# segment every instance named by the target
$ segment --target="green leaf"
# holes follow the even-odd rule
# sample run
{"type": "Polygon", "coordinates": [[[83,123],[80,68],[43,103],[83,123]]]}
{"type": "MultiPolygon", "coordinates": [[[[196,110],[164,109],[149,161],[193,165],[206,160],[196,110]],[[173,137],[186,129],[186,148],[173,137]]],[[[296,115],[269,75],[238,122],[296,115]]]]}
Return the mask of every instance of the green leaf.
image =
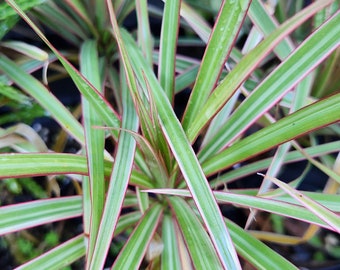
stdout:
{"type": "Polygon", "coordinates": [[[159,187],[163,187],[167,185],[166,179],[167,181],[168,177],[168,176],[166,172],[165,164],[163,164],[161,159],[145,138],[137,133],[122,130],[124,131],[121,132],[127,132],[132,136],[133,136],[137,143],[145,159],[145,161],[148,166],[153,177],[154,185],[159,187]]]}
{"type": "Polygon", "coordinates": [[[14,87],[4,84],[1,81],[0,84],[0,94],[6,97],[7,98],[22,104],[30,105],[31,103],[31,98],[21,92],[21,91],[14,87]]]}
{"type": "Polygon", "coordinates": [[[158,67],[158,76],[160,83],[166,94],[171,103],[173,101],[174,93],[175,59],[177,40],[179,25],[179,15],[181,0],[173,0],[171,1],[166,1],[165,4],[163,15],[161,34],[160,41],[160,47],[158,67]]]}
{"type": "MultiPolygon", "coordinates": [[[[227,183],[241,178],[242,177],[250,175],[264,170],[271,164],[272,158],[267,158],[239,167],[225,173],[210,181],[210,185],[214,188],[218,187],[224,183],[227,183]]],[[[314,157],[322,156],[330,153],[339,152],[340,150],[340,141],[335,141],[333,142],[327,143],[306,148],[304,150],[309,156],[314,157]]],[[[299,151],[290,151],[285,157],[283,163],[285,164],[302,160],[305,158],[299,151]]],[[[181,189],[185,186],[180,186],[181,189]]]]}
{"type": "Polygon", "coordinates": [[[46,253],[16,268],[17,269],[24,270],[47,269],[53,270],[62,269],[85,255],[85,248],[84,239],[83,235],[78,235],[80,236],[75,237],[68,241],[58,246],[46,253]]]}
{"type": "Polygon", "coordinates": [[[43,200],[38,200],[31,202],[0,207],[0,235],[6,234],[44,224],[76,217],[81,216],[82,212],[82,201],[80,196],[74,196],[70,197],[66,197],[43,200]]]}
{"type": "Polygon", "coordinates": [[[42,21],[54,31],[58,31],[58,34],[66,39],[71,41],[74,37],[78,44],[81,40],[87,40],[87,31],[80,26],[66,11],[66,10],[59,7],[56,2],[50,1],[45,5],[43,5],[36,9],[37,15],[42,21]],[[60,29],[64,30],[61,32],[59,32],[60,29]]]}
{"type": "MultiPolygon", "coordinates": [[[[19,7],[24,11],[26,11],[41,4],[42,4],[48,0],[17,0],[16,2],[19,7]]],[[[1,3],[0,6],[0,20],[2,20],[10,16],[12,16],[16,14],[16,12],[6,3],[1,3]]]]}
{"type": "MultiPolygon", "coordinates": [[[[293,218],[317,225],[329,229],[333,229],[330,226],[318,217],[310,214],[310,212],[306,208],[296,204],[292,203],[283,203],[282,201],[254,196],[239,194],[228,192],[221,192],[215,191],[214,195],[219,203],[235,204],[247,208],[253,208],[288,217],[293,218]]],[[[172,189],[154,189],[152,190],[145,190],[145,192],[150,192],[158,194],[175,195],[179,196],[192,197],[192,196],[188,190],[172,189]]]]}
{"type": "MultiPolygon", "coordinates": [[[[80,23],[84,21],[87,25],[93,34],[98,38],[98,35],[97,30],[94,26],[92,20],[91,22],[90,14],[88,14],[89,9],[87,10],[84,5],[83,1],[79,0],[74,0],[70,1],[65,1],[65,3],[60,3],[67,6],[68,8],[68,6],[74,11],[76,15],[74,15],[75,19],[78,19],[76,20],[81,22],[80,23]]],[[[100,11],[101,17],[97,19],[105,19],[105,16],[102,16],[104,12],[101,12],[101,9],[100,11]]],[[[96,4],[96,12],[98,7],[98,10],[102,5],[101,6],[99,2],[97,3],[96,4]]]]}
{"type": "Polygon", "coordinates": [[[281,256],[277,253],[247,232],[232,222],[227,220],[226,219],[226,224],[230,230],[230,234],[234,243],[239,254],[250,263],[257,269],[298,269],[287,260],[281,256]]]}
{"type": "Polygon", "coordinates": [[[183,90],[193,84],[195,80],[198,73],[199,68],[200,67],[196,65],[194,66],[177,76],[175,82],[175,92],[177,93],[183,90]]]}
{"type": "Polygon", "coordinates": [[[340,93],[339,93],[308,106],[284,118],[273,124],[266,127],[242,140],[239,141],[202,164],[205,173],[211,174],[225,168],[265,151],[271,148],[309,132],[313,130],[338,121],[340,120],[340,93]]]}
{"type": "Polygon", "coordinates": [[[313,87],[313,96],[318,97],[323,97],[327,95],[335,92],[339,90],[340,85],[340,81],[337,79],[338,69],[337,63],[339,62],[340,56],[340,47],[339,47],[328,58],[322,65],[319,69],[317,73],[313,87]]]}
{"type": "Polygon", "coordinates": [[[137,211],[136,211],[123,215],[121,215],[118,221],[115,231],[115,235],[117,236],[128,228],[133,226],[138,223],[142,216],[141,212],[137,211]]]}
{"type": "Polygon", "coordinates": [[[332,52],[340,43],[340,37],[336,34],[340,29],[340,12],[335,16],[316,31],[284,62],[269,75],[236,110],[224,126],[205,147],[201,152],[199,156],[202,161],[211,156],[227,144],[230,144],[241,133],[277,102],[286,93],[311,71],[315,66],[332,52]]]}
{"type": "Polygon", "coordinates": [[[176,234],[174,224],[174,219],[169,215],[165,214],[163,217],[162,222],[162,239],[164,246],[161,259],[161,269],[168,270],[174,270],[181,269],[179,253],[177,240],[176,239],[176,234]]]}
{"type": "MultiPolygon", "coordinates": [[[[339,208],[339,198],[338,194],[316,193],[318,192],[302,192],[304,195],[312,199],[318,203],[326,207],[332,211],[337,212],[339,208]]],[[[275,199],[280,200],[291,203],[299,203],[293,198],[286,193],[279,196],[280,197],[275,197],[275,199]]],[[[266,193],[269,195],[264,194],[263,196],[267,196],[270,197],[270,193],[266,193]]]]}
{"type": "MultiPolygon", "coordinates": [[[[106,256],[116,224],[118,219],[131,172],[136,144],[131,135],[123,131],[119,136],[117,152],[111,177],[103,214],[100,225],[92,259],[88,264],[89,269],[101,269],[105,261],[106,256]]],[[[123,104],[124,111],[122,122],[123,128],[134,130],[136,131],[138,122],[136,114],[133,107],[132,102],[126,92],[123,98],[125,100],[123,104]]]]}
{"type": "Polygon", "coordinates": [[[117,12],[117,19],[119,23],[123,23],[123,22],[128,15],[133,11],[136,6],[136,1],[134,0],[125,0],[121,1],[115,1],[113,2],[114,8],[117,12]]]}
{"type": "MultiPolygon", "coordinates": [[[[295,96],[292,103],[290,107],[290,113],[295,111],[301,108],[306,105],[305,102],[309,95],[313,78],[313,76],[308,75],[303,81],[299,83],[295,90],[294,94],[295,96]]],[[[271,163],[266,172],[266,176],[267,175],[274,177],[278,174],[281,168],[285,158],[291,146],[291,142],[287,142],[279,146],[276,151],[271,163]]],[[[269,190],[272,184],[269,180],[264,179],[259,189],[258,194],[264,193],[269,190]]],[[[248,222],[255,217],[255,213],[252,213],[248,218],[248,222]]],[[[264,116],[271,122],[273,122],[268,114],[264,116]]]]}
{"type": "Polygon", "coordinates": [[[157,227],[161,217],[162,209],[161,205],[157,204],[150,207],[150,209],[146,212],[126,243],[111,269],[139,269],[142,259],[157,227]],[[133,256],[130,255],[133,254],[133,256]]]}
{"type": "MultiPolygon", "coordinates": [[[[91,215],[90,236],[88,253],[88,257],[92,254],[104,206],[105,195],[104,162],[104,150],[105,130],[92,128],[95,126],[99,126],[103,124],[101,118],[88,100],[82,97],[83,122],[85,131],[86,147],[86,152],[88,165],[90,189],[90,194],[91,208],[90,217],[91,215]]],[[[80,68],[83,75],[98,89],[102,89],[102,85],[100,79],[99,63],[96,40],[88,40],[82,44],[80,55],[80,68]]]]}
{"type": "MultiPolygon", "coordinates": [[[[262,2],[258,0],[253,0],[250,6],[248,14],[255,26],[257,30],[258,28],[266,36],[267,36],[278,28],[278,24],[269,14],[262,2]]],[[[287,57],[294,47],[290,39],[286,38],[273,50],[279,56],[281,60],[285,59],[287,57]]],[[[328,3],[330,2],[332,1],[328,1],[328,3]]]]}
{"type": "Polygon", "coordinates": [[[332,170],[322,163],[310,157],[297,143],[293,143],[293,145],[296,149],[302,153],[302,154],[307,160],[321,171],[323,172],[335,181],[339,183],[340,185],[340,174],[337,172],[332,170]]]}
{"type": "Polygon", "coordinates": [[[211,32],[211,29],[208,23],[200,16],[198,14],[195,10],[183,1],[182,0],[180,13],[183,18],[188,22],[190,26],[205,43],[208,43],[209,36],[211,32]]]}
{"type": "Polygon", "coordinates": [[[210,93],[211,93],[217,83],[219,77],[222,69],[223,69],[226,59],[229,55],[247,11],[250,1],[243,1],[236,3],[232,1],[223,1],[218,17],[213,30],[211,34],[209,42],[206,48],[203,60],[202,60],[198,75],[190,97],[182,123],[183,129],[187,132],[194,120],[201,117],[200,111],[202,107],[206,102],[210,93]]]}
{"type": "MultiPolygon", "coordinates": [[[[78,174],[87,175],[87,165],[85,157],[83,156],[71,154],[39,153],[31,154],[15,154],[4,154],[0,155],[0,173],[1,177],[18,177],[40,175],[74,174],[78,174]]],[[[110,175],[110,168],[109,164],[106,164],[106,175],[110,175]]]]}
{"type": "Polygon", "coordinates": [[[5,42],[1,42],[0,44],[1,46],[6,47],[21,53],[31,58],[35,59],[39,61],[47,61],[48,59],[48,54],[43,50],[37,47],[27,43],[19,41],[9,41],[5,42]]]}
{"type": "Polygon", "coordinates": [[[136,1],[136,10],[138,25],[138,42],[147,60],[151,67],[153,64],[152,60],[153,44],[153,39],[151,34],[150,27],[148,11],[148,5],[147,0],[139,0],[141,1],[136,1]]]}
{"type": "Polygon", "coordinates": [[[221,269],[221,265],[219,259],[214,251],[214,248],[209,237],[207,233],[204,229],[198,218],[190,207],[183,199],[176,197],[170,197],[169,200],[174,211],[175,216],[179,224],[179,226],[182,231],[188,249],[192,259],[195,269],[221,269]]]}
{"type": "MultiPolygon", "coordinates": [[[[9,154],[0,154],[0,172],[1,178],[21,177],[30,176],[37,176],[52,175],[65,174],[86,175],[88,174],[87,165],[87,160],[85,156],[70,154],[48,153],[20,154],[13,153],[9,154]]],[[[154,187],[152,181],[145,175],[137,171],[133,171],[130,180],[130,184],[148,188],[154,187]]],[[[112,163],[109,161],[105,161],[105,177],[110,177],[112,170],[112,163]]]]}

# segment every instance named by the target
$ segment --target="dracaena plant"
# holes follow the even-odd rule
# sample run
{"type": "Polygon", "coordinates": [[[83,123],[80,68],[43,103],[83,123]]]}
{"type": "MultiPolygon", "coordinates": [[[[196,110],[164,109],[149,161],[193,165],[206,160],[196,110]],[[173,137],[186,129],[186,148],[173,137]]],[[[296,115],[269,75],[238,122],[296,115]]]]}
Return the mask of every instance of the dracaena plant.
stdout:
{"type": "Polygon", "coordinates": [[[4,49],[0,56],[1,94],[16,111],[25,110],[23,104],[38,104],[40,114],[47,114],[61,126],[58,140],[69,137],[79,142],[79,151],[74,154],[65,153],[62,143],[52,149],[28,125],[21,123],[1,129],[0,175],[1,179],[46,176],[58,187],[58,180],[51,176],[66,176],[74,181],[77,192],[72,196],[56,196],[0,207],[0,234],[8,235],[42,225],[82,216],[83,231],[18,267],[18,269],[61,269],[78,260],[83,261],[85,269],[102,269],[106,266],[115,269],[239,269],[249,264],[258,269],[298,269],[295,265],[262,242],[292,245],[307,241],[320,229],[340,233],[338,186],[340,182],[339,136],[340,100],[337,60],[339,60],[340,24],[339,2],[330,0],[316,1],[305,7],[301,4],[291,7],[284,1],[263,3],[259,0],[220,1],[164,1],[164,8],[148,4],[146,0],[134,1],[22,1],[7,0],[1,5],[3,25],[11,30],[20,15],[45,45],[38,47],[28,41],[8,40],[0,44],[4,49]],[[305,160],[326,174],[329,179],[323,190],[308,192],[297,189],[307,172],[289,183],[279,178],[287,163],[305,160]],[[275,230],[252,229],[258,215],[265,211],[278,220],[298,220],[309,226],[304,235],[294,236],[275,230]],[[70,111],[48,89],[48,83],[66,77],[71,78],[81,95],[81,106],[70,111]],[[234,188],[230,185],[249,175],[256,178],[256,173],[261,173],[262,183],[257,189],[234,188]],[[249,210],[246,225],[235,224],[221,206],[249,210]],[[54,31],[72,48],[60,50],[43,34],[43,29],[54,31]],[[178,106],[176,96],[185,91],[191,93],[180,117],[174,112],[178,106]],[[131,11],[137,18],[136,31],[125,31],[123,22],[131,11]],[[177,51],[190,46],[204,47],[204,54],[201,58],[177,51]],[[150,31],[150,16],[162,20],[159,38],[150,31]],[[41,80],[32,73],[40,69],[44,72],[41,80]],[[113,145],[113,152],[104,146],[109,139],[113,145]],[[110,249],[118,250],[109,261],[110,249]]]}

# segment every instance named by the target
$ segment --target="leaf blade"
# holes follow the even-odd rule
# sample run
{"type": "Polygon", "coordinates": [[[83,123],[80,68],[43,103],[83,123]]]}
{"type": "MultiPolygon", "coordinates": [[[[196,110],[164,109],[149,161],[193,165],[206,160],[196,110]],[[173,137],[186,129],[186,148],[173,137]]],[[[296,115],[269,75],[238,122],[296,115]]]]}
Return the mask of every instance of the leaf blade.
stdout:
{"type": "Polygon", "coordinates": [[[194,87],[193,87],[183,119],[182,124],[185,131],[189,130],[193,121],[197,118],[201,117],[200,111],[217,82],[221,72],[224,66],[225,60],[229,55],[246,14],[249,5],[251,1],[242,1],[242,4],[237,3],[230,1],[223,1],[217,20],[211,34],[196,80],[194,87]],[[212,67],[216,67],[213,70],[212,67]]]}
{"type": "Polygon", "coordinates": [[[80,196],[73,196],[71,197],[67,197],[39,200],[31,202],[0,207],[0,235],[6,234],[44,224],[79,216],[82,214],[82,202],[80,196]]]}
{"type": "Polygon", "coordinates": [[[169,200],[173,209],[175,216],[182,231],[185,241],[193,262],[195,269],[221,269],[221,265],[219,259],[214,251],[214,248],[207,234],[199,220],[193,211],[187,203],[182,199],[178,197],[170,197],[169,200]]]}
{"type": "Polygon", "coordinates": [[[161,34],[160,41],[160,47],[158,67],[158,76],[160,84],[166,93],[169,100],[172,102],[174,94],[174,87],[175,65],[176,47],[178,34],[179,24],[179,15],[181,0],[173,0],[171,1],[166,1],[165,4],[163,15],[161,34]]]}
{"type": "Polygon", "coordinates": [[[339,121],[340,117],[340,92],[323,100],[314,103],[288,116],[283,118],[275,123],[264,128],[257,132],[234,144],[230,147],[211,158],[202,164],[205,173],[210,174],[218,171],[240,161],[265,151],[275,146],[283,143],[313,130],[335,122],[339,121]]]}
{"type": "Polygon", "coordinates": [[[136,227],[122,250],[119,255],[111,269],[138,269],[147,248],[148,243],[150,242],[153,235],[155,231],[161,217],[162,211],[161,205],[158,204],[151,206],[149,210],[145,213],[140,222],[136,227]],[[132,253],[135,256],[131,256],[132,253]]]}
{"type": "Polygon", "coordinates": [[[22,270],[47,269],[61,269],[66,266],[70,265],[73,262],[85,255],[85,248],[84,239],[83,235],[79,235],[60,245],[38,257],[20,266],[15,269],[22,270]]]}

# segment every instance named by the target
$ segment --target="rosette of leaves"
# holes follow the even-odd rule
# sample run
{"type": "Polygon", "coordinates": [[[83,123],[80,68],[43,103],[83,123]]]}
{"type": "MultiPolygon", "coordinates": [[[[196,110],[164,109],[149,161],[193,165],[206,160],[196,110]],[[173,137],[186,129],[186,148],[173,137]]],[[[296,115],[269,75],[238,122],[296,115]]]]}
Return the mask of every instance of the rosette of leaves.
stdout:
{"type": "Polygon", "coordinates": [[[19,44],[10,44],[11,49],[26,55],[25,61],[11,57],[5,52],[0,55],[0,68],[4,87],[34,99],[81,147],[76,154],[63,153],[63,149],[41,151],[32,149],[34,142],[20,133],[15,135],[18,141],[7,140],[14,133],[4,129],[2,139],[9,152],[0,154],[0,178],[67,175],[77,183],[78,191],[74,196],[54,197],[0,207],[0,233],[4,235],[45,224],[82,216],[83,231],[22,265],[17,269],[61,269],[83,258],[85,269],[103,269],[105,264],[113,269],[242,269],[247,263],[258,269],[298,269],[295,265],[261,241],[294,245],[310,239],[321,228],[338,235],[340,228],[338,188],[340,182],[338,153],[340,146],[339,137],[340,103],[339,82],[336,76],[340,39],[340,15],[337,1],[316,1],[308,6],[287,7],[285,1],[263,3],[259,1],[223,1],[217,9],[214,1],[203,1],[192,6],[183,0],[165,1],[163,9],[143,1],[48,1],[33,8],[26,15],[21,2],[6,0],[10,13],[16,11],[51,51],[43,61],[32,57],[33,53],[21,52],[19,44]],[[70,77],[81,94],[80,121],[48,90],[49,76],[45,74],[41,81],[31,74],[39,68],[54,69],[58,76],[70,77]],[[326,174],[329,179],[323,191],[307,192],[296,189],[306,173],[288,183],[278,179],[285,164],[304,159],[326,174]],[[285,232],[248,229],[257,214],[264,211],[273,215],[301,221],[309,226],[304,235],[290,236],[285,232]],[[264,177],[260,187],[252,189],[234,188],[230,184],[261,171],[264,177]],[[73,47],[69,50],[58,50],[42,32],[41,25],[55,31],[73,47]],[[249,214],[246,226],[234,223],[231,216],[221,211],[221,205],[243,209],[249,214]],[[179,120],[175,112],[179,94],[184,91],[191,92],[179,120]],[[127,32],[122,25],[129,12],[136,13],[136,31],[127,32]],[[202,58],[179,52],[187,46],[200,46],[205,49],[202,58]],[[150,18],[162,19],[159,39],[150,29],[150,18]],[[113,151],[105,147],[105,140],[113,143],[113,151]],[[117,252],[111,260],[109,249],[117,252]]]}

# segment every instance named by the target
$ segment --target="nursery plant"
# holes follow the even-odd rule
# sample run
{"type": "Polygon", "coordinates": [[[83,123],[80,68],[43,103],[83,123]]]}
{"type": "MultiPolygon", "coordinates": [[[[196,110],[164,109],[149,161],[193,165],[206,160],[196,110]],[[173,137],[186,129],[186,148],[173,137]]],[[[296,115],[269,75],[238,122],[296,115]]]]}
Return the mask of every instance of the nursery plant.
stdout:
{"type": "Polygon", "coordinates": [[[200,1],[111,1],[69,0],[65,1],[27,0],[6,0],[0,7],[1,28],[0,79],[1,106],[5,106],[11,113],[1,114],[0,145],[0,171],[1,183],[0,232],[7,247],[18,244],[20,239],[33,239],[30,231],[69,220],[81,220],[81,232],[72,231],[62,237],[52,230],[36,242],[46,243],[40,250],[30,247],[30,260],[17,261],[17,269],[179,269],[298,269],[298,264],[273,248],[282,245],[291,246],[318,238],[318,232],[326,231],[339,241],[340,125],[339,59],[340,29],[339,0],[318,0],[304,6],[304,1],[262,1],[258,0],[200,1]],[[52,84],[65,79],[74,82],[65,87],[78,89],[81,99],[79,104],[67,107],[55,96],[52,84]],[[60,126],[49,144],[32,125],[32,121],[41,116],[50,117],[60,126]],[[308,181],[309,172],[314,167],[327,176],[321,189],[309,191],[301,189],[301,183],[308,181]],[[15,188],[28,190],[33,196],[28,202],[4,202],[4,196],[15,188]],[[289,165],[298,161],[308,163],[298,177],[286,180],[283,176],[289,165]],[[290,233],[285,227],[290,220],[305,228],[300,235],[290,233]],[[71,182],[73,193],[65,195],[59,191],[65,181],[71,182]],[[66,146],[71,139],[76,147],[75,153],[69,153],[66,146]],[[246,216],[240,223],[231,208],[246,216]],[[260,184],[251,188],[242,184],[260,180],[260,184]],[[267,226],[262,225],[260,216],[267,212],[267,226]],[[45,186],[35,181],[38,177],[46,177],[45,186]],[[26,31],[17,31],[26,24],[26,31]],[[131,19],[136,18],[136,23],[128,24],[131,19]]]}

